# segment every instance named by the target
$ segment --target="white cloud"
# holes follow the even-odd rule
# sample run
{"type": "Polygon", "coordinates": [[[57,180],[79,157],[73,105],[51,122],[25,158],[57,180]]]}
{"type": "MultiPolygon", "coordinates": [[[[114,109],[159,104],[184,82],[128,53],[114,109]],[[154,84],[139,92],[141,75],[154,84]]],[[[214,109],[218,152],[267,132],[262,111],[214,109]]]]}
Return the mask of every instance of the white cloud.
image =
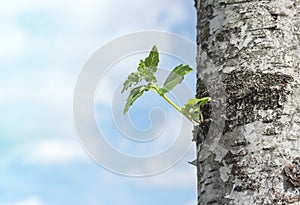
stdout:
{"type": "Polygon", "coordinates": [[[120,20],[125,23],[121,25],[121,28],[128,31],[137,27],[146,27],[150,28],[153,27],[156,29],[170,30],[173,26],[177,25],[181,22],[183,22],[187,19],[188,15],[185,11],[184,6],[186,2],[182,1],[175,4],[172,0],[167,0],[161,1],[159,0],[147,1],[131,0],[129,1],[124,1],[119,3],[120,6],[116,7],[116,9],[113,9],[114,3],[112,3],[112,11],[115,11],[113,20],[120,20]],[[130,25],[126,24],[127,20],[132,23],[130,25]],[[122,19],[118,18],[118,17],[122,16],[122,19]]]}
{"type": "Polygon", "coordinates": [[[74,75],[71,75],[68,71],[61,69],[62,70],[57,69],[49,68],[42,73],[40,81],[38,82],[40,86],[36,88],[37,99],[40,99],[43,103],[54,106],[57,108],[61,108],[64,109],[67,107],[71,108],[73,97],[73,91],[75,83],[74,80],[74,75]]]}
{"type": "Polygon", "coordinates": [[[44,205],[46,204],[42,202],[39,198],[35,197],[31,197],[23,200],[10,203],[8,203],[0,204],[1,205],[44,205]]]}
{"type": "Polygon", "coordinates": [[[1,44],[0,52],[0,56],[1,58],[8,57],[15,57],[19,55],[24,49],[25,43],[25,35],[23,31],[21,29],[17,28],[1,28],[0,31],[0,46],[1,44]]]}
{"type": "MultiPolygon", "coordinates": [[[[0,22],[6,23],[0,32],[0,56],[9,56],[20,57],[31,52],[37,60],[42,55],[49,55],[50,59],[58,59],[69,66],[71,62],[77,61],[77,68],[81,68],[78,64],[78,58],[82,64],[91,53],[97,49],[103,43],[111,39],[127,32],[137,31],[143,29],[157,29],[168,30],[172,27],[187,19],[188,15],[184,5],[186,1],[179,1],[177,4],[170,0],[166,0],[162,3],[160,0],[156,0],[149,2],[142,2],[138,0],[120,1],[79,0],[75,2],[70,0],[59,1],[57,0],[52,1],[48,0],[41,1],[35,0],[28,0],[26,3],[13,0],[0,5],[0,16],[5,15],[0,22]],[[41,33],[39,25],[29,26],[19,21],[25,16],[30,16],[33,13],[43,13],[52,21],[50,29],[41,33]],[[39,32],[35,32],[36,28],[39,32]]],[[[5,76],[8,78],[6,84],[4,93],[8,95],[13,94],[23,94],[20,98],[24,99],[38,88],[42,88],[46,91],[40,92],[51,104],[66,103],[65,99],[60,96],[65,96],[73,93],[73,87],[69,86],[66,93],[66,82],[68,73],[60,72],[59,73],[51,72],[47,75],[36,76],[32,73],[40,73],[41,70],[50,70],[49,65],[50,61],[45,63],[45,66],[37,68],[30,68],[37,71],[26,73],[26,69],[20,70],[9,68],[13,74],[12,76],[5,76]],[[25,90],[24,86],[29,86],[36,81],[36,77],[44,80],[49,79],[46,83],[41,81],[39,85],[34,85],[35,90],[31,88],[25,90]],[[13,81],[19,75],[23,78],[22,81],[12,86],[12,92],[9,82],[13,81]],[[58,75],[64,76],[63,80],[57,78],[58,75]]],[[[5,100],[8,99],[5,95],[0,98],[5,100]]],[[[42,56],[42,59],[47,59],[47,56],[42,56]]],[[[33,96],[36,100],[40,96],[33,96]]],[[[42,24],[44,21],[36,22],[42,24]]],[[[67,70],[62,67],[61,70],[67,70]]]]}
{"type": "Polygon", "coordinates": [[[26,102],[41,103],[56,109],[66,109],[67,106],[71,107],[72,103],[73,91],[75,81],[73,78],[75,74],[71,75],[67,70],[52,67],[48,67],[47,69],[38,70],[33,73],[29,72],[25,73],[20,72],[18,73],[12,73],[8,72],[3,74],[4,78],[0,82],[0,96],[1,102],[9,104],[18,102],[22,103],[26,102]]]}
{"type": "Polygon", "coordinates": [[[11,0],[13,1],[9,1],[1,2],[0,12],[1,10],[1,16],[5,16],[7,17],[13,15],[19,14],[22,12],[30,9],[31,10],[46,4],[44,3],[47,1],[31,0],[21,1],[11,0]]]}
{"type": "Polygon", "coordinates": [[[25,160],[34,163],[43,164],[48,165],[60,163],[67,163],[72,161],[85,160],[86,160],[86,156],[84,152],[79,143],[69,142],[61,140],[46,140],[48,141],[39,142],[34,145],[31,150],[29,154],[29,158],[25,160]]]}
{"type": "MultiPolygon", "coordinates": [[[[60,48],[67,49],[73,53],[83,52],[85,47],[91,49],[89,46],[93,46],[93,50],[103,43],[125,33],[148,29],[163,30],[168,31],[177,26],[189,21],[191,13],[188,9],[186,1],[181,0],[175,3],[171,0],[160,1],[160,0],[147,1],[131,0],[127,1],[107,0],[80,0],[76,1],[66,0],[62,1],[54,0],[53,1],[47,0],[40,1],[36,0],[29,0],[24,3],[19,1],[14,0],[1,4],[0,13],[1,19],[5,19],[2,24],[18,27],[25,27],[26,30],[31,29],[30,34],[26,40],[32,41],[36,42],[36,34],[33,29],[41,29],[38,27],[28,28],[26,24],[22,25],[19,20],[27,16],[36,15],[40,13],[47,16],[51,22],[55,29],[51,28],[43,33],[43,38],[48,35],[51,39],[52,45],[59,45],[60,48]],[[75,43],[79,49],[74,49],[75,43]],[[51,35],[54,31],[56,35],[51,35]]],[[[29,45],[33,42],[27,43],[29,45]]],[[[43,23],[42,19],[40,23],[43,23]]],[[[46,24],[49,22],[44,22],[46,24]]]]}

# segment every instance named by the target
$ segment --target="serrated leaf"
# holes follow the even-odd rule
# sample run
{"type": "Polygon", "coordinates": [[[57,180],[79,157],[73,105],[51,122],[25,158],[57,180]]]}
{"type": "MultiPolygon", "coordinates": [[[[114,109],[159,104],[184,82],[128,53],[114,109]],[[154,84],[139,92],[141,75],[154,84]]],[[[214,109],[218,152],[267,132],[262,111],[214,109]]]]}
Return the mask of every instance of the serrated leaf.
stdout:
{"type": "Polygon", "coordinates": [[[122,93],[126,90],[133,86],[134,85],[135,85],[141,81],[140,76],[139,77],[138,73],[134,72],[130,74],[125,82],[124,82],[122,91],[120,92],[122,93]]]}
{"type": "Polygon", "coordinates": [[[139,64],[137,68],[137,71],[130,74],[125,82],[124,82],[122,91],[120,92],[122,93],[127,90],[131,87],[135,85],[136,85],[143,80],[144,80],[149,83],[153,83],[158,81],[157,80],[154,74],[157,70],[157,66],[159,62],[159,55],[157,47],[154,45],[148,56],[144,59],[146,60],[140,60],[139,64]]]}
{"type": "Polygon", "coordinates": [[[137,70],[141,72],[142,70],[143,72],[143,69],[145,66],[143,59],[142,61],[141,59],[138,67],[137,70]]]}
{"type": "Polygon", "coordinates": [[[196,123],[202,122],[203,120],[203,116],[200,107],[211,100],[211,98],[209,97],[206,97],[202,98],[193,98],[189,99],[185,105],[181,108],[182,110],[183,115],[187,117],[190,121],[192,121],[196,123]]]}
{"type": "Polygon", "coordinates": [[[159,62],[159,55],[158,50],[156,45],[154,45],[148,56],[147,58],[146,56],[144,63],[145,63],[145,67],[151,68],[152,71],[155,72],[157,71],[157,66],[159,62]]]}
{"type": "Polygon", "coordinates": [[[167,78],[164,83],[162,88],[160,90],[161,93],[166,93],[172,90],[174,87],[182,82],[184,78],[184,76],[192,71],[192,67],[191,69],[188,65],[185,65],[181,64],[177,66],[172,70],[167,78]]]}
{"type": "Polygon", "coordinates": [[[126,101],[126,102],[123,112],[124,116],[127,113],[130,107],[144,92],[149,90],[150,88],[150,86],[143,85],[132,89],[130,92],[130,93],[126,101]]]}

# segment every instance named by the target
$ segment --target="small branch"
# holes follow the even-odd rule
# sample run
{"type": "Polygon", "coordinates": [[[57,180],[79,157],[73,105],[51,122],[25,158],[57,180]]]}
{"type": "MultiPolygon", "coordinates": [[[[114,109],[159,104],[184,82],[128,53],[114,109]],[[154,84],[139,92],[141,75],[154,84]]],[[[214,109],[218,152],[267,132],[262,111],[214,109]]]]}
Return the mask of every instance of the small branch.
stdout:
{"type": "Polygon", "coordinates": [[[182,113],[182,112],[181,108],[180,108],[168,98],[165,94],[161,93],[156,85],[151,84],[150,87],[157,93],[162,97],[172,106],[178,111],[181,113],[182,113]]]}
{"type": "MultiPolygon", "coordinates": [[[[192,118],[191,118],[188,116],[184,115],[182,109],[179,107],[170,99],[163,93],[161,93],[159,89],[156,85],[152,84],[150,84],[150,87],[163,98],[173,107],[184,116],[193,124],[196,125],[192,118]]],[[[201,112],[200,115],[201,119],[203,122],[203,117],[201,112]]]]}

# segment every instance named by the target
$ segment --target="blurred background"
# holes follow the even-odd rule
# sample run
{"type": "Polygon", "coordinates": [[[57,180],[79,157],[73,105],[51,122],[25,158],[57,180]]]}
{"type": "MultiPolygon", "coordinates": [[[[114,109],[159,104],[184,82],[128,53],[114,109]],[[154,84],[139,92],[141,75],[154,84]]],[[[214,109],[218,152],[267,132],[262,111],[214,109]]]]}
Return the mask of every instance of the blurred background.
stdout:
{"type": "MultiPolygon", "coordinates": [[[[153,176],[136,178],[123,176],[110,172],[98,165],[88,157],[76,136],[73,120],[72,106],[74,89],[78,75],[88,58],[100,47],[116,38],[133,32],[149,30],[165,31],[177,34],[195,42],[196,34],[196,13],[193,0],[154,0],[150,1],[132,0],[123,1],[111,0],[80,0],[76,1],[66,0],[12,0],[1,1],[0,8],[0,166],[0,205],[81,205],[85,204],[94,205],[164,205],[168,204],[177,205],[196,205],[196,168],[187,163],[195,158],[193,149],[175,166],[164,172],[153,176]]],[[[131,113],[133,123],[137,123],[140,128],[147,127],[149,122],[143,123],[140,117],[131,113]]],[[[191,88],[195,87],[195,72],[188,78],[191,88]]],[[[103,113],[106,109],[100,105],[94,110],[103,113]]],[[[143,154],[144,149],[137,149],[136,154],[143,154]]],[[[101,93],[96,96],[100,103],[102,98],[101,93]]],[[[111,142],[120,145],[115,137],[111,142]]],[[[137,109],[142,109],[142,104],[137,104],[137,109]]],[[[109,134],[110,129],[104,131],[109,134]]]]}

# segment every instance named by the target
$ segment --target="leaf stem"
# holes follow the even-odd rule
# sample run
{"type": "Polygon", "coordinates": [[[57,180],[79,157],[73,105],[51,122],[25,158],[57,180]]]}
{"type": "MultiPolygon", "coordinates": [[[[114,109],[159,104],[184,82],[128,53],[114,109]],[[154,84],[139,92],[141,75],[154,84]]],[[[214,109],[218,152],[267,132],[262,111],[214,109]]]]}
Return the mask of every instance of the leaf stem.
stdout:
{"type": "Polygon", "coordinates": [[[149,86],[157,93],[162,97],[172,106],[178,111],[183,114],[182,111],[183,110],[179,107],[171,100],[163,93],[160,92],[158,87],[156,85],[152,84],[149,86]]]}

